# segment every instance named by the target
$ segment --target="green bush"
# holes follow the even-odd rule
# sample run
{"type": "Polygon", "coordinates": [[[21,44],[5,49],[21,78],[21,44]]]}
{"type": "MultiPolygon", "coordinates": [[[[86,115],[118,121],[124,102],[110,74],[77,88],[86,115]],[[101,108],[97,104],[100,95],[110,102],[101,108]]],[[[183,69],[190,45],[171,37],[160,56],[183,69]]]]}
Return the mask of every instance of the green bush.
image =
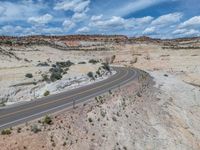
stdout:
{"type": "Polygon", "coordinates": [[[35,133],[37,133],[41,131],[41,129],[39,129],[37,125],[33,125],[32,127],[31,125],[31,131],[35,133]]]}
{"type": "Polygon", "coordinates": [[[25,76],[25,77],[30,78],[34,77],[33,76],[31,73],[27,73],[25,76]]]}
{"type": "Polygon", "coordinates": [[[90,122],[92,122],[92,119],[90,118],[87,120],[90,122]]]}
{"type": "Polygon", "coordinates": [[[77,64],[86,64],[86,62],[80,62],[77,64]]]}
{"type": "Polygon", "coordinates": [[[51,93],[49,91],[44,91],[46,92],[42,95],[47,96],[51,93]]]}
{"type": "Polygon", "coordinates": [[[61,72],[52,72],[50,78],[51,81],[54,82],[58,80],[62,79],[62,77],[61,72]]]}
{"type": "Polygon", "coordinates": [[[44,74],[40,75],[42,76],[42,81],[49,81],[48,75],[44,74]]]}
{"type": "Polygon", "coordinates": [[[88,61],[90,62],[89,63],[95,64],[99,62],[100,61],[92,59],[88,61]]]}
{"type": "Polygon", "coordinates": [[[75,63],[73,63],[69,60],[65,62],[56,62],[56,66],[58,66],[62,68],[69,67],[74,64],[75,63]]]}
{"type": "Polygon", "coordinates": [[[87,74],[89,78],[94,79],[94,76],[92,72],[90,72],[87,74]]]}
{"type": "Polygon", "coordinates": [[[46,115],[44,119],[43,123],[50,125],[53,123],[52,120],[52,118],[50,116],[46,115]]]}
{"type": "Polygon", "coordinates": [[[108,63],[101,63],[104,65],[102,67],[103,69],[109,71],[107,72],[111,72],[111,71],[110,67],[108,63]]]}
{"type": "Polygon", "coordinates": [[[1,131],[1,134],[4,135],[10,135],[11,134],[11,130],[9,129],[5,129],[1,131]]]}

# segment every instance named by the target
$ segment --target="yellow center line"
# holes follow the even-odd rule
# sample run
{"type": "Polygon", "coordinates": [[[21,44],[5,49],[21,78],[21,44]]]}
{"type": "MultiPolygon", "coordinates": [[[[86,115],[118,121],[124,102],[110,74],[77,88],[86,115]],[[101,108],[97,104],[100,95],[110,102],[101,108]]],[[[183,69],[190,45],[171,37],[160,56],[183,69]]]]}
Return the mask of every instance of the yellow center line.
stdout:
{"type": "Polygon", "coordinates": [[[21,110],[10,113],[0,116],[0,120],[1,119],[5,117],[11,116],[11,115],[27,111],[27,110],[31,110],[35,108],[40,108],[38,107],[44,106],[49,104],[54,103],[61,101],[65,99],[71,98],[77,95],[78,95],[91,91],[95,89],[97,89],[104,86],[112,83],[116,81],[120,80],[125,77],[128,73],[127,69],[126,72],[123,76],[118,79],[111,81],[112,82],[108,82],[105,84],[101,85],[94,88],[89,89],[85,91],[71,95],[63,98],[52,101],[46,102],[48,103],[42,103],[44,104],[34,106],[30,108],[26,108],[21,110]]]}

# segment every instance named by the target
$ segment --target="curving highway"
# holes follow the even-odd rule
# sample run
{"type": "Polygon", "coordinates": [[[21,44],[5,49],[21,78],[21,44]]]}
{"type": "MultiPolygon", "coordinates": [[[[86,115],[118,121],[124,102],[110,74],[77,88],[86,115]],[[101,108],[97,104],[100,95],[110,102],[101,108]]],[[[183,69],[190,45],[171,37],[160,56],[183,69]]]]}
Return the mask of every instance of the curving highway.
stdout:
{"type": "Polygon", "coordinates": [[[23,104],[17,105],[15,105],[11,107],[6,107],[2,109],[0,109],[0,130],[20,124],[40,117],[45,115],[51,113],[70,107],[74,106],[76,104],[84,102],[94,97],[102,94],[103,93],[107,92],[112,89],[116,88],[120,86],[128,83],[132,80],[136,79],[138,75],[136,70],[128,68],[117,67],[113,67],[113,68],[117,73],[114,75],[105,80],[89,85],[61,93],[49,96],[32,101],[23,104]]]}

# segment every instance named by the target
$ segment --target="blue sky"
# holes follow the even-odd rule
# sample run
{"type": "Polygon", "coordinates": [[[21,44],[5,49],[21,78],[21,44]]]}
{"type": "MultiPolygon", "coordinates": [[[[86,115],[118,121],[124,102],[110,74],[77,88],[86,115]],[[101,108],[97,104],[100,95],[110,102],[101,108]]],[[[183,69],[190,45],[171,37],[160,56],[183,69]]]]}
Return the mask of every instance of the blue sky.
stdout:
{"type": "Polygon", "coordinates": [[[123,34],[129,36],[148,36],[156,38],[174,38],[181,37],[200,36],[200,9],[199,0],[47,0],[0,0],[0,35],[12,35],[16,36],[45,34],[46,35],[80,34],[123,34]]]}

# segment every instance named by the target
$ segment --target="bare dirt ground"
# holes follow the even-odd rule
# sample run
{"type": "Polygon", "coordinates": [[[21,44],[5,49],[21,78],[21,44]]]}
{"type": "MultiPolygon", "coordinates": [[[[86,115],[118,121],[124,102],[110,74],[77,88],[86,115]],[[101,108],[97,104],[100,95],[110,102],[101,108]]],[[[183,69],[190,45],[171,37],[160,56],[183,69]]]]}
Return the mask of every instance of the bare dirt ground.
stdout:
{"type": "MultiPolygon", "coordinates": [[[[69,52],[65,55],[72,53],[77,57],[80,56],[79,59],[83,57],[93,58],[103,60],[110,58],[115,55],[114,65],[127,66],[136,67],[147,72],[153,77],[152,79],[145,75],[138,80],[116,90],[93,99],[90,103],[80,105],[74,110],[65,110],[56,114],[51,116],[53,124],[49,125],[43,124],[36,121],[31,122],[12,129],[10,135],[0,135],[0,145],[2,149],[54,149],[58,150],[63,149],[102,149],[122,149],[126,150],[161,149],[196,150],[200,149],[200,133],[199,128],[200,118],[199,114],[200,98],[200,67],[200,52],[198,48],[183,48],[175,49],[172,47],[166,49],[162,49],[162,45],[145,42],[146,43],[129,44],[123,45],[107,51],[69,52]],[[31,132],[31,127],[36,125],[41,130],[37,133],[31,132]],[[19,134],[19,127],[21,128],[19,134]]],[[[189,43],[192,41],[180,42],[177,45],[181,48],[183,43],[189,43]]],[[[198,45],[200,41],[195,41],[198,45]]]]}

